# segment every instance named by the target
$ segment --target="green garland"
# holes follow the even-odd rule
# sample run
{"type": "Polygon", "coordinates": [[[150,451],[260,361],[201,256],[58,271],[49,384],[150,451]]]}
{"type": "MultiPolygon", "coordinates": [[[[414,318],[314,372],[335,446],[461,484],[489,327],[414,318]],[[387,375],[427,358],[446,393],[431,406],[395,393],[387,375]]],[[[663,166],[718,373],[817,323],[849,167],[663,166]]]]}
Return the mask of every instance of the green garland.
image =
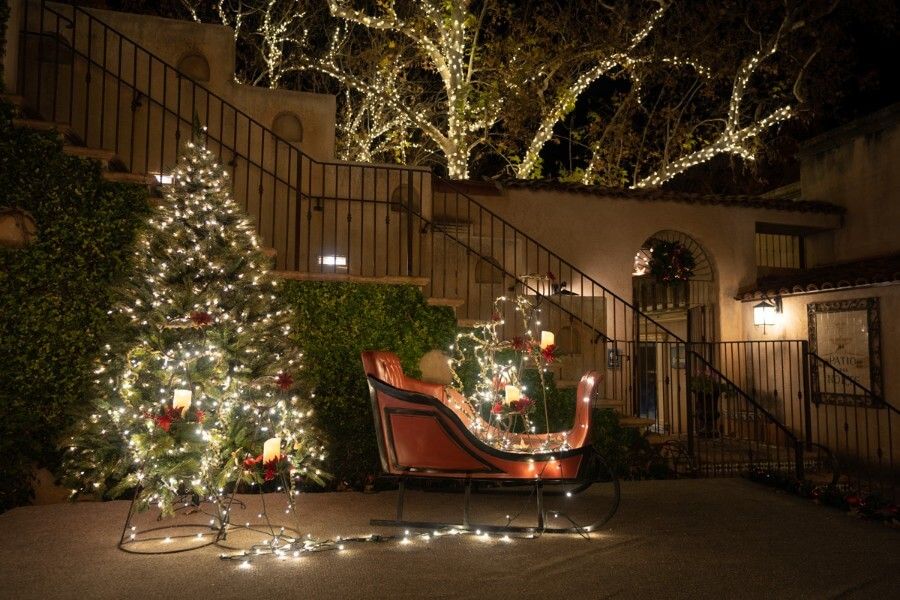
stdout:
{"type": "Polygon", "coordinates": [[[0,105],[0,205],[25,209],[37,220],[37,239],[23,250],[0,249],[0,397],[0,511],[28,501],[32,493],[30,477],[35,463],[53,468],[58,462],[57,439],[93,395],[92,365],[109,335],[110,287],[125,275],[136,232],[147,213],[146,190],[138,186],[103,181],[98,164],[64,155],[56,135],[11,127],[11,107],[4,103],[0,105]]]}

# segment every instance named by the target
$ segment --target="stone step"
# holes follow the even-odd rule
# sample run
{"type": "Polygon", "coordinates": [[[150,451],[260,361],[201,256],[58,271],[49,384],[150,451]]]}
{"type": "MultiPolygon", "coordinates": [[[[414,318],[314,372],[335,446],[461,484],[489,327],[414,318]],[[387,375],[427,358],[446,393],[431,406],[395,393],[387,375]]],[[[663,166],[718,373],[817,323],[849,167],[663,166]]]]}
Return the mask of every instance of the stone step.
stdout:
{"type": "Polygon", "coordinates": [[[63,152],[68,155],[86,159],[90,159],[99,161],[108,167],[110,163],[115,162],[116,158],[116,154],[112,151],[82,146],[68,145],[63,146],[63,152]]]}
{"type": "Polygon", "coordinates": [[[626,428],[644,429],[656,423],[654,419],[635,417],[620,417],[619,421],[619,425],[626,428]]]}
{"type": "Polygon", "coordinates": [[[103,179],[111,182],[120,183],[126,183],[149,186],[156,186],[156,179],[152,175],[133,173],[125,171],[113,171],[103,170],[102,175],[103,179]]]}
{"type": "Polygon", "coordinates": [[[25,97],[13,94],[4,93],[0,94],[0,98],[5,101],[11,104],[19,109],[24,109],[26,105],[25,97]]]}
{"type": "Polygon", "coordinates": [[[14,127],[25,128],[31,129],[36,131],[49,132],[56,131],[60,137],[67,139],[74,137],[74,132],[69,124],[60,122],[54,122],[37,119],[19,118],[15,118],[11,120],[14,127]]]}
{"type": "Polygon", "coordinates": [[[455,298],[449,298],[429,297],[427,300],[427,304],[431,306],[442,307],[452,307],[454,310],[460,307],[465,303],[465,299],[455,298]]]}
{"type": "Polygon", "coordinates": [[[457,319],[457,323],[459,327],[464,328],[473,328],[479,323],[483,322],[483,320],[477,319],[457,319]]]}
{"type": "Polygon", "coordinates": [[[419,287],[423,287],[427,286],[430,280],[428,278],[400,276],[364,276],[336,273],[309,273],[294,271],[273,271],[274,274],[285,279],[304,281],[342,282],[399,285],[413,285],[419,287]]]}
{"type": "Polygon", "coordinates": [[[646,440],[652,445],[661,445],[671,442],[683,441],[684,437],[676,434],[664,434],[654,433],[650,432],[645,436],[646,440]]]}

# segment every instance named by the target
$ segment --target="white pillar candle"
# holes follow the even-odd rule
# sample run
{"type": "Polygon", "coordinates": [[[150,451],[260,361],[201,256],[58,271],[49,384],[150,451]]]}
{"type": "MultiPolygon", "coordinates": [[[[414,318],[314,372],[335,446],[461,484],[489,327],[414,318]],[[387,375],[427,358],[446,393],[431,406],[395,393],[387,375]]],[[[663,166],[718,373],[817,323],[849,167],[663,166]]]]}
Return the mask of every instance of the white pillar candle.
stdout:
{"type": "Polygon", "coordinates": [[[541,337],[540,346],[542,350],[547,348],[547,347],[555,344],[555,336],[553,332],[547,331],[541,331],[541,337]]]}
{"type": "Polygon", "coordinates": [[[265,440],[263,452],[263,462],[267,463],[271,461],[280,459],[281,455],[281,437],[275,437],[265,440]]]}
{"type": "Polygon", "coordinates": [[[176,389],[174,392],[173,405],[173,409],[179,410],[182,414],[190,407],[192,398],[192,391],[189,389],[176,389]]]}
{"type": "Polygon", "coordinates": [[[517,386],[511,385],[505,385],[505,403],[510,404],[519,400],[521,396],[521,391],[517,386]]]}

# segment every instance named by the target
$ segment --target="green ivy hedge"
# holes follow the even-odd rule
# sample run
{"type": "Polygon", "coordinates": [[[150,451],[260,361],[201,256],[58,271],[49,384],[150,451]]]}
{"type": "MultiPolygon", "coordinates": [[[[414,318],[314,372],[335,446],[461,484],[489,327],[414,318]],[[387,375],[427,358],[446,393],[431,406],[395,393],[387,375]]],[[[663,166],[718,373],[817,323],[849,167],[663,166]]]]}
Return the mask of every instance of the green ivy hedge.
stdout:
{"type": "Polygon", "coordinates": [[[0,103],[0,206],[18,207],[31,213],[38,226],[37,240],[24,249],[0,249],[0,379],[0,510],[27,502],[31,493],[30,476],[33,464],[56,466],[58,437],[86,405],[92,391],[92,364],[107,337],[111,286],[125,274],[136,231],[148,213],[147,190],[133,185],[104,182],[98,164],[64,155],[56,135],[11,127],[11,106],[0,103]]]}
{"type": "Polygon", "coordinates": [[[360,357],[361,352],[367,350],[391,350],[399,355],[406,373],[415,376],[419,374],[419,361],[424,354],[435,348],[446,348],[456,336],[456,322],[451,308],[429,306],[420,290],[413,286],[319,282],[288,282],[284,291],[295,311],[297,337],[304,354],[304,379],[314,390],[313,406],[317,417],[316,423],[327,439],[330,458],[327,467],[338,483],[359,486],[369,474],[377,474],[379,470],[374,430],[367,385],[360,357]]]}

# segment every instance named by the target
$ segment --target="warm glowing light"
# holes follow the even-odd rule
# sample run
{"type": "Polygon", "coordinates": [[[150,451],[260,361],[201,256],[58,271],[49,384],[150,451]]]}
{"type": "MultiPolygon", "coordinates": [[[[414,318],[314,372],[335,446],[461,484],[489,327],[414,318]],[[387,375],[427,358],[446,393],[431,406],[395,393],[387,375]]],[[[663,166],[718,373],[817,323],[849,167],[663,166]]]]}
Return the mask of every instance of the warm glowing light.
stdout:
{"type": "Polygon", "coordinates": [[[176,389],[174,392],[173,405],[173,409],[180,410],[182,414],[190,407],[192,399],[192,391],[189,389],[176,389]]]}
{"type": "Polygon", "coordinates": [[[553,332],[547,331],[541,331],[540,346],[542,350],[547,348],[547,347],[555,344],[555,336],[553,332]]]}
{"type": "Polygon", "coordinates": [[[282,441],[280,437],[274,437],[269,439],[264,443],[263,462],[267,463],[271,461],[281,459],[281,443],[282,441]]]}

